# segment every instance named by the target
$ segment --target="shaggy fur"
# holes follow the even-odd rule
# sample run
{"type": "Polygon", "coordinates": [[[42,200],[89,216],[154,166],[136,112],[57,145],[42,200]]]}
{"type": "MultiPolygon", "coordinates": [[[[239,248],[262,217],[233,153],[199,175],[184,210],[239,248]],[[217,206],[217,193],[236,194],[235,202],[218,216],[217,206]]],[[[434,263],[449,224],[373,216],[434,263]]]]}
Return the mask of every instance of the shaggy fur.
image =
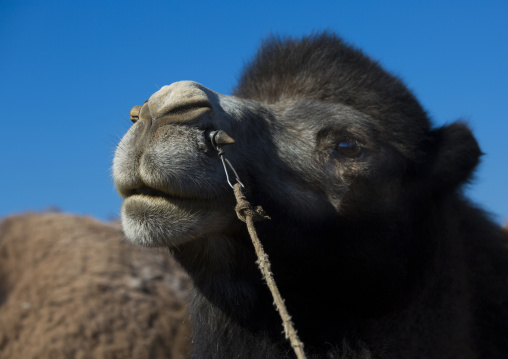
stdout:
{"type": "Polygon", "coordinates": [[[264,208],[272,219],[255,224],[272,264],[272,270],[309,358],[505,358],[508,354],[508,271],[507,234],[462,195],[461,188],[471,177],[482,153],[473,135],[463,122],[434,129],[419,103],[401,82],[357,50],[330,33],[298,39],[272,39],[265,43],[252,63],[248,65],[233,96],[220,95],[194,82],[182,82],[163,87],[141,107],[139,118],[119,145],[112,168],[116,187],[125,200],[122,210],[122,224],[130,240],[148,246],[168,246],[196,284],[190,308],[193,325],[194,358],[291,358],[295,356],[281,333],[281,324],[255,263],[256,259],[244,224],[236,219],[233,194],[226,182],[222,165],[208,138],[210,131],[223,129],[237,141],[224,149],[245,185],[248,199],[264,208]]]}
{"type": "Polygon", "coordinates": [[[7,217],[0,224],[0,358],[10,359],[51,358],[113,359],[128,358],[185,358],[190,348],[190,327],[184,298],[190,286],[190,282],[171,258],[166,258],[147,250],[140,250],[123,240],[119,225],[101,223],[90,218],[53,213],[7,217]]]}

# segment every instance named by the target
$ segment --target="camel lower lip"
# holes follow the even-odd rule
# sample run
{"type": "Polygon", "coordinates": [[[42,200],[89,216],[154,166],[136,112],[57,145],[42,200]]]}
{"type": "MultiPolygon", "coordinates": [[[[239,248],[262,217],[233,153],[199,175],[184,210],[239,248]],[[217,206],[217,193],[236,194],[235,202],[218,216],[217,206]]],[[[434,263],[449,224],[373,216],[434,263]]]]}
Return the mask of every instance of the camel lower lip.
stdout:
{"type": "Polygon", "coordinates": [[[209,200],[187,199],[168,197],[151,196],[143,194],[135,194],[126,198],[122,207],[122,222],[126,236],[132,241],[141,245],[154,247],[161,246],[173,246],[202,237],[208,233],[218,233],[225,227],[230,227],[234,212],[220,202],[209,200]]]}
{"type": "Polygon", "coordinates": [[[203,203],[209,202],[210,201],[205,199],[189,198],[174,196],[167,194],[158,195],[144,194],[135,194],[129,196],[124,200],[143,200],[156,201],[154,202],[160,201],[164,203],[180,205],[186,203],[192,204],[203,203]]]}
{"type": "Polygon", "coordinates": [[[190,196],[178,195],[174,194],[164,191],[159,190],[146,186],[142,186],[142,187],[132,190],[127,197],[128,198],[135,196],[141,196],[149,198],[159,198],[164,199],[170,201],[204,201],[208,199],[204,198],[198,198],[190,196]]]}

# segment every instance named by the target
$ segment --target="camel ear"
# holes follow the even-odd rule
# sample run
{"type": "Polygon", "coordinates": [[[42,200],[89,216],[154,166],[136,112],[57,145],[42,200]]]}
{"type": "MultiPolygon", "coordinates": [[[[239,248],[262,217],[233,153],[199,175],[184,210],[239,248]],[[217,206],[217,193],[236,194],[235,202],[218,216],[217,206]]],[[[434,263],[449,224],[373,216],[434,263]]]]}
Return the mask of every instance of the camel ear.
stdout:
{"type": "Polygon", "coordinates": [[[477,165],[482,154],[478,144],[471,131],[464,123],[457,122],[437,129],[432,131],[430,141],[431,147],[429,152],[433,154],[430,165],[430,174],[434,189],[439,192],[455,189],[466,182],[470,179],[477,165]]]}

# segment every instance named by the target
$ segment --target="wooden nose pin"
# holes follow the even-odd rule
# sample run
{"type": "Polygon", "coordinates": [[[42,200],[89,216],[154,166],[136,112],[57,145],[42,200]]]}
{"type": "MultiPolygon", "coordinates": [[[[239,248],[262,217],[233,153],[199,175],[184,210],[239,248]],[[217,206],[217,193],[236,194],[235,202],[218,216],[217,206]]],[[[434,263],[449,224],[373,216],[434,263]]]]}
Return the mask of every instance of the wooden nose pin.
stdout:
{"type": "Polygon", "coordinates": [[[142,107],[143,106],[137,105],[132,108],[130,112],[130,119],[134,124],[139,118],[139,114],[142,107]]]}
{"type": "Polygon", "coordinates": [[[216,131],[212,131],[209,136],[213,146],[216,147],[218,146],[221,147],[231,144],[235,144],[235,140],[224,131],[223,130],[220,130],[216,131]]]}

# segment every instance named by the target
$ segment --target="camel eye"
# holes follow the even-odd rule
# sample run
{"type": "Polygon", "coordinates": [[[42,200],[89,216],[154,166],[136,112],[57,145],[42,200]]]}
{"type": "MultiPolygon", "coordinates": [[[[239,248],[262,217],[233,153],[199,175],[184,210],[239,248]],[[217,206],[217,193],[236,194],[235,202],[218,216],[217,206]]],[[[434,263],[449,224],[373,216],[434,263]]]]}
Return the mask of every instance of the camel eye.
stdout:
{"type": "Polygon", "coordinates": [[[349,157],[353,157],[358,155],[362,152],[362,148],[356,141],[350,140],[343,140],[338,143],[336,147],[337,153],[338,151],[341,155],[349,157]]]}

